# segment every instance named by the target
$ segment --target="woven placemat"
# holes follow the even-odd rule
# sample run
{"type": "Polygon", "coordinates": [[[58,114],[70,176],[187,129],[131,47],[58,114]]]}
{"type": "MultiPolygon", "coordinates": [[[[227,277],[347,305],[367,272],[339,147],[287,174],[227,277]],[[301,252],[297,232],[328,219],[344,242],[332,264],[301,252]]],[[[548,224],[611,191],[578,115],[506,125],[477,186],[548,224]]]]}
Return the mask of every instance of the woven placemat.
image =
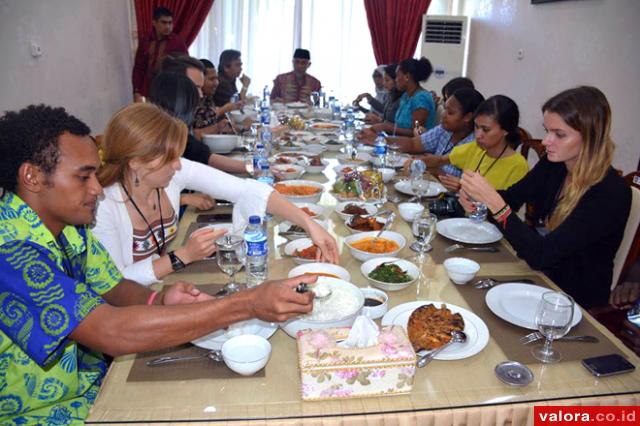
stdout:
{"type": "MultiPolygon", "coordinates": [[[[504,353],[507,359],[524,363],[540,363],[531,353],[531,348],[543,343],[543,341],[523,345],[518,341],[521,337],[534,331],[511,324],[495,315],[489,308],[485,301],[486,290],[476,289],[470,284],[457,287],[460,293],[469,305],[471,310],[485,322],[493,339],[504,353]]],[[[554,341],[553,346],[561,351],[563,361],[573,361],[595,356],[616,353],[622,354],[613,342],[588,321],[584,319],[570,331],[569,335],[588,335],[599,338],[599,343],[570,342],[554,341]]],[[[538,276],[533,275],[529,276],[502,276],[498,279],[516,282],[523,279],[530,279],[537,285],[546,288],[550,287],[538,276]]],[[[487,277],[477,277],[478,280],[487,277]]]]}
{"type": "Polygon", "coordinates": [[[441,263],[448,258],[453,257],[463,257],[471,259],[481,264],[486,263],[510,263],[519,261],[518,257],[499,242],[490,244],[476,245],[469,244],[468,246],[485,247],[494,247],[499,250],[496,252],[482,252],[462,249],[446,254],[445,249],[450,246],[457,243],[457,242],[437,234],[432,243],[433,249],[429,254],[436,263],[441,263]]]}

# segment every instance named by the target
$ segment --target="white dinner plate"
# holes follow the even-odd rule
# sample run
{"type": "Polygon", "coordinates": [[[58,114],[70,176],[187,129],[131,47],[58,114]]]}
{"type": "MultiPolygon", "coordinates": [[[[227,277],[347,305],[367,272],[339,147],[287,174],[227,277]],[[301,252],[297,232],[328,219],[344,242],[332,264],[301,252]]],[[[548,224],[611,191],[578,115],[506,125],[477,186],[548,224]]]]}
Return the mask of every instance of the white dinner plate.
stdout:
{"type": "MultiPolygon", "coordinates": [[[[459,313],[463,318],[465,325],[464,331],[467,336],[467,341],[462,344],[453,344],[443,350],[434,358],[440,360],[456,360],[470,357],[482,351],[489,341],[489,332],[488,328],[482,319],[472,312],[468,310],[446,302],[446,307],[454,313],[459,313]]],[[[383,317],[381,322],[382,326],[395,325],[400,325],[406,329],[409,318],[412,312],[419,307],[424,305],[433,304],[439,308],[445,302],[429,301],[416,301],[402,304],[395,307],[387,312],[383,317]]]]}
{"type": "Polygon", "coordinates": [[[437,232],[441,235],[455,241],[470,244],[487,244],[499,241],[503,236],[496,226],[488,222],[476,223],[467,218],[451,218],[438,221],[436,225],[437,232]]]}
{"type": "MultiPolygon", "coordinates": [[[[494,287],[487,292],[485,299],[488,307],[494,314],[508,322],[518,326],[534,330],[538,329],[535,323],[535,317],[537,306],[544,292],[551,291],[549,288],[529,284],[519,283],[505,283],[494,287]]],[[[572,327],[579,323],[583,317],[579,306],[575,305],[573,318],[572,327]]]]}
{"type": "MultiPolygon", "coordinates": [[[[440,183],[435,181],[431,181],[426,195],[424,197],[431,197],[438,196],[439,194],[447,192],[446,188],[440,183]]],[[[394,184],[394,187],[397,191],[407,195],[415,195],[412,190],[410,180],[402,180],[394,184]]]]}
{"type": "Polygon", "coordinates": [[[257,335],[268,339],[279,329],[277,324],[265,322],[258,319],[253,319],[245,322],[241,327],[235,328],[232,326],[227,330],[219,330],[190,342],[196,346],[211,350],[220,350],[222,346],[229,338],[242,334],[248,334],[257,335]]]}

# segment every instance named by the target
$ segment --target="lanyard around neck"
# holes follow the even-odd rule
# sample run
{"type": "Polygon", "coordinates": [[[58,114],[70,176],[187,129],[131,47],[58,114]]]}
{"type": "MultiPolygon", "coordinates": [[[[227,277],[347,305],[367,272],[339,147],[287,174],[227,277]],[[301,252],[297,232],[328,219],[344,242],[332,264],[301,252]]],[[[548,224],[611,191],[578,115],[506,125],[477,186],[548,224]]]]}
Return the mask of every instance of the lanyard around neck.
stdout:
{"type": "MultiPolygon", "coordinates": [[[[486,176],[491,169],[495,164],[502,156],[506,150],[509,144],[505,144],[505,146],[497,158],[494,159],[494,160],[489,166],[485,172],[483,176],[486,176]]],[[[485,150],[474,171],[478,172],[483,161],[487,153],[485,150]]]]}
{"type": "Polygon", "coordinates": [[[149,231],[156,245],[156,251],[159,256],[162,256],[163,251],[166,244],[166,239],[165,230],[161,206],[160,192],[157,187],[156,190],[157,197],[160,216],[161,234],[162,241],[162,245],[160,245],[150,224],[145,216],[134,200],[129,193],[124,184],[122,184],[123,189],[129,200],[137,212],[146,224],[149,231]]]}

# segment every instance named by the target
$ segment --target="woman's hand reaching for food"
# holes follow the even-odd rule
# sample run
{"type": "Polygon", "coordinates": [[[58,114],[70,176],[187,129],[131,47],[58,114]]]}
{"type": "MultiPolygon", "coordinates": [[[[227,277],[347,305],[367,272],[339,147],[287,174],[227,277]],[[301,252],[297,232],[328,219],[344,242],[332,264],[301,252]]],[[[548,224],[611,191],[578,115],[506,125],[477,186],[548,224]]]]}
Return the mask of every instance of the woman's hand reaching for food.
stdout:
{"type": "Polygon", "coordinates": [[[339,260],[339,255],[336,241],[326,230],[315,221],[313,219],[309,218],[306,224],[305,229],[313,242],[319,249],[316,255],[316,260],[337,264],[339,260]]]}

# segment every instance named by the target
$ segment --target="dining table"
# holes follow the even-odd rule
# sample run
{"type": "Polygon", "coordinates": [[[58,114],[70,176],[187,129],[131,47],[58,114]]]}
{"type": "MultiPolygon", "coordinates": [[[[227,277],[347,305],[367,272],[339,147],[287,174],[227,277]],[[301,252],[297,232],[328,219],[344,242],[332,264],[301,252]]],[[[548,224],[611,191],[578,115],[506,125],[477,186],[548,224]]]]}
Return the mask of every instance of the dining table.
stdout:
{"type": "MultiPolygon", "coordinates": [[[[476,278],[489,277],[515,282],[525,279],[553,290],[559,289],[551,280],[522,261],[504,238],[494,244],[498,252],[462,251],[447,253],[443,250],[455,242],[438,234],[433,242],[433,251],[418,258],[408,245],[415,240],[409,224],[398,215],[390,229],[403,235],[408,242],[396,257],[411,260],[420,268],[420,275],[414,283],[399,291],[388,291],[389,309],[413,302],[431,301],[447,303],[474,312],[488,327],[487,344],[475,355],[459,359],[433,361],[426,368],[417,368],[412,391],[407,394],[308,401],[302,399],[296,340],[278,328],[269,338],[272,348],[271,357],[264,370],[248,378],[229,371],[224,364],[207,359],[160,367],[147,367],[143,361],[157,356],[199,350],[189,344],[149,354],[133,354],[117,357],[111,364],[87,419],[86,424],[134,424],[297,425],[455,425],[534,424],[534,406],[640,405],[640,370],[608,377],[594,377],[581,363],[581,358],[614,352],[622,355],[635,365],[640,367],[640,359],[584,309],[576,332],[593,334],[599,337],[600,344],[576,342],[553,342],[565,357],[559,363],[542,364],[530,355],[530,345],[521,345],[519,338],[532,331],[509,323],[488,310],[485,300],[488,290],[475,288],[471,285],[457,285],[450,281],[442,263],[448,257],[460,256],[478,259],[480,268],[476,278]],[[500,381],[493,370],[503,361],[519,361],[533,372],[533,381],[526,386],[514,387],[500,381]]],[[[371,285],[360,269],[362,262],[353,257],[342,241],[351,233],[333,209],[338,201],[331,189],[336,179],[336,152],[326,152],[322,155],[329,163],[322,173],[305,175],[300,178],[321,183],[325,189],[318,204],[323,210],[324,227],[336,238],[340,252],[339,264],[348,270],[353,284],[363,288],[371,285]]],[[[205,289],[219,289],[229,278],[214,266],[215,261],[204,261],[198,266],[167,276],[155,289],[181,280],[191,282],[205,289]]],[[[287,242],[279,226],[269,226],[268,279],[273,280],[286,278],[290,270],[296,266],[292,258],[283,255],[283,247],[287,242]]],[[[207,213],[188,208],[181,219],[175,244],[181,243],[196,226],[198,215],[207,213]]],[[[403,178],[399,172],[388,184],[388,198],[406,200],[409,196],[395,193],[394,184],[403,178]]],[[[397,212],[399,203],[387,201],[383,207],[397,212]]],[[[219,206],[212,212],[227,213],[231,207],[219,206]]],[[[270,225],[278,225],[282,218],[272,217],[270,225]]],[[[243,272],[236,275],[242,281],[243,272]]]]}

